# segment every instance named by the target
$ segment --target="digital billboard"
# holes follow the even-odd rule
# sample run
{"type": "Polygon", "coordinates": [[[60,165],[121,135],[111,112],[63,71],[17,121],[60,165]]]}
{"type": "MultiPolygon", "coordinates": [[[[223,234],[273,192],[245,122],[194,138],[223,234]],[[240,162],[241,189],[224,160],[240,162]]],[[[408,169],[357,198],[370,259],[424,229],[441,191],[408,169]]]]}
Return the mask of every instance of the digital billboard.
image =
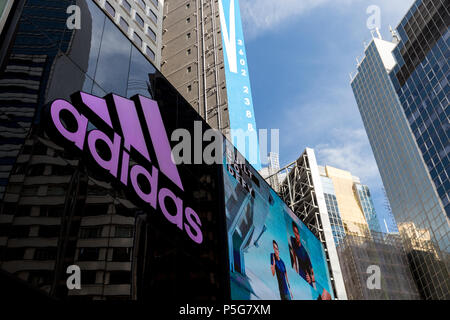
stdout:
{"type": "Polygon", "coordinates": [[[239,0],[219,0],[219,10],[222,35],[225,70],[228,104],[231,138],[236,147],[257,170],[261,168],[256,126],[250,82],[242,24],[239,4],[239,0]]]}
{"type": "Polygon", "coordinates": [[[223,161],[225,197],[231,294],[231,298],[235,300],[329,300],[334,298],[327,264],[324,249],[321,243],[315,236],[293,213],[277,194],[241,156],[237,154],[234,147],[226,140],[225,144],[223,161]]]}

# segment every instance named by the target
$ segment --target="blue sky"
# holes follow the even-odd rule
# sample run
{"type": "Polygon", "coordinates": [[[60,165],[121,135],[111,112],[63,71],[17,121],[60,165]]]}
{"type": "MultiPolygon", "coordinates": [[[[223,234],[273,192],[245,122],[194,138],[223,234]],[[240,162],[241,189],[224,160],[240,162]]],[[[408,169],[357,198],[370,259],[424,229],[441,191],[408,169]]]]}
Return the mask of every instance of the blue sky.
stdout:
{"type": "Polygon", "coordinates": [[[350,86],[350,72],[356,71],[356,58],[364,55],[364,41],[368,43],[372,36],[366,24],[370,15],[366,13],[368,6],[377,5],[381,10],[381,32],[385,40],[390,40],[389,25],[395,28],[415,0],[240,0],[257,127],[269,129],[280,129],[280,165],[285,165],[297,159],[306,146],[315,149],[319,164],[333,166],[350,171],[370,187],[379,217],[382,221],[386,212],[381,178],[350,86]]]}

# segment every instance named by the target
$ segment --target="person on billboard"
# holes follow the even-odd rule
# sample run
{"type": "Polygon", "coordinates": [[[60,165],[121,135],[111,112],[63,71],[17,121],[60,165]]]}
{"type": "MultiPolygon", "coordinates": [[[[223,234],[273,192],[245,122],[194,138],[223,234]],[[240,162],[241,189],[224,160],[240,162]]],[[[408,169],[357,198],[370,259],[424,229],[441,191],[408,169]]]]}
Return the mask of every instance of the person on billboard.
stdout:
{"type": "Polygon", "coordinates": [[[315,288],[315,279],[313,270],[310,258],[308,253],[305,248],[302,244],[300,240],[300,236],[298,227],[293,220],[292,225],[294,237],[290,236],[290,242],[289,246],[292,266],[300,276],[308,282],[311,286],[315,288]]]}
{"type": "Polygon", "coordinates": [[[320,293],[317,299],[318,300],[332,300],[332,298],[329,292],[324,289],[323,290],[321,295],[320,293]]]}
{"type": "Polygon", "coordinates": [[[280,294],[281,300],[292,300],[293,297],[290,288],[286,267],[283,261],[280,256],[279,248],[277,242],[273,239],[273,245],[274,253],[271,253],[270,257],[271,259],[271,267],[272,275],[277,277],[280,294]]]}

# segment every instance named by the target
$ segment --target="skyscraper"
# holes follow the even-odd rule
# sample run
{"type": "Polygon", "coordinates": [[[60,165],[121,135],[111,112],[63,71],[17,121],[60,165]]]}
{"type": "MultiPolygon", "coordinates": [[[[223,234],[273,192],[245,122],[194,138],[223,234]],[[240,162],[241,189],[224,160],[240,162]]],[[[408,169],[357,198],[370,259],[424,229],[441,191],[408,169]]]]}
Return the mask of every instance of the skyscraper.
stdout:
{"type": "Polygon", "coordinates": [[[102,9],[112,18],[115,23],[140,50],[155,63],[156,66],[159,66],[161,61],[162,33],[163,16],[162,13],[164,0],[96,0],[102,9]]]}
{"type": "Polygon", "coordinates": [[[6,22],[6,20],[11,9],[13,1],[9,0],[5,0],[7,1],[2,1],[0,4],[0,34],[6,22]]]}
{"type": "Polygon", "coordinates": [[[381,229],[368,186],[361,184],[360,179],[352,175],[350,172],[328,166],[323,167],[319,165],[319,170],[324,188],[324,194],[329,214],[334,237],[337,243],[344,238],[346,234],[364,235],[368,233],[375,232],[381,233],[381,229]]]}
{"type": "Polygon", "coordinates": [[[449,2],[441,0],[418,0],[413,5],[401,22],[391,42],[376,38],[365,48],[365,58],[358,63],[358,72],[352,79],[352,87],[383,181],[390,204],[404,242],[421,294],[428,299],[450,299],[449,253],[450,247],[449,205],[450,175],[449,103],[449,27],[450,23],[449,2]],[[422,249],[417,249],[421,244],[426,244],[422,249]]]}
{"type": "Polygon", "coordinates": [[[161,71],[184,97],[211,126],[223,132],[258,170],[260,169],[259,153],[256,142],[247,152],[244,145],[251,143],[252,139],[256,139],[256,127],[243,32],[238,0],[166,0],[164,4],[163,40],[161,71]]]}
{"type": "Polygon", "coordinates": [[[268,162],[268,166],[262,168],[259,172],[261,175],[269,184],[276,192],[279,192],[280,185],[283,181],[286,175],[284,171],[280,171],[279,158],[279,154],[275,152],[270,152],[267,158],[268,162]]]}

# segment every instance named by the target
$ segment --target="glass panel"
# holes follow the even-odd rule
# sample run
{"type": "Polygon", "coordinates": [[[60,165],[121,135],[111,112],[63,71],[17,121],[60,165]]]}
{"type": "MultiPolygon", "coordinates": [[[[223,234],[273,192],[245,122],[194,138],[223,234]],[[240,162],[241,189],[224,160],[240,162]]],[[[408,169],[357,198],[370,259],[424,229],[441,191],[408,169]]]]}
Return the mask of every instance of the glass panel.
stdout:
{"type": "Polygon", "coordinates": [[[123,75],[128,74],[129,66],[127,62],[130,58],[131,48],[131,44],[128,39],[124,36],[110,20],[106,20],[105,26],[101,44],[100,52],[97,69],[94,81],[107,92],[114,92],[119,95],[126,96],[127,80],[123,75]],[[121,44],[120,46],[116,45],[119,43],[121,44]]]}
{"type": "Polygon", "coordinates": [[[137,48],[133,47],[132,50],[130,69],[128,84],[127,97],[130,97],[134,95],[139,94],[149,97],[150,95],[148,88],[149,74],[153,74],[157,71],[140,52],[137,48]]]}

